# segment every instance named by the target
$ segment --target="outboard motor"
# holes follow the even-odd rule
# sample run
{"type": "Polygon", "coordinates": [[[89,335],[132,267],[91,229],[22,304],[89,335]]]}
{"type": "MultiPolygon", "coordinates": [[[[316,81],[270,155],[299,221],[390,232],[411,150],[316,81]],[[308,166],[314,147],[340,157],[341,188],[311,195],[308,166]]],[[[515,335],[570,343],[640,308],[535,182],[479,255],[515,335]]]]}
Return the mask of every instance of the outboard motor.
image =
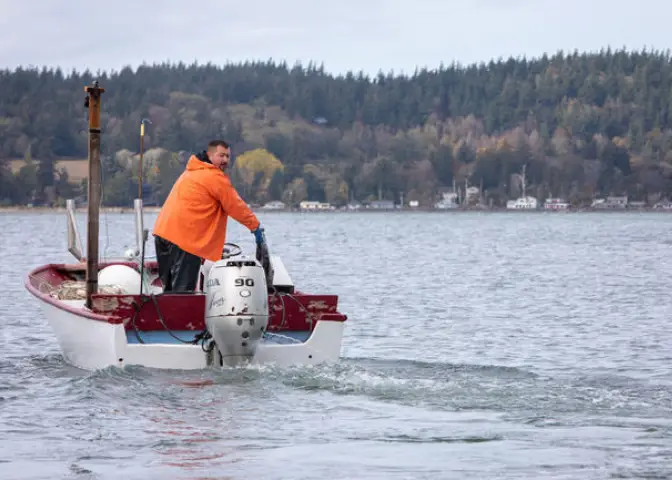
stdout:
{"type": "Polygon", "coordinates": [[[268,296],[266,272],[258,260],[244,256],[224,258],[214,263],[210,269],[206,283],[206,327],[212,336],[222,357],[223,364],[234,366],[252,359],[269,322],[268,296]]]}

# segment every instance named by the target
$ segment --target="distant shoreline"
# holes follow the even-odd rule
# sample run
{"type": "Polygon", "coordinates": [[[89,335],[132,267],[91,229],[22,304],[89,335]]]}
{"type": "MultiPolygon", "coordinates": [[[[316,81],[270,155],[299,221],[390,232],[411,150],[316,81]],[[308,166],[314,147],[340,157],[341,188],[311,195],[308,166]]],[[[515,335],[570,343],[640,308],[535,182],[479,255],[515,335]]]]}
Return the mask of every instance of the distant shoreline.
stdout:
{"type": "MultiPolygon", "coordinates": [[[[64,213],[67,211],[66,207],[37,207],[15,206],[10,206],[6,207],[0,207],[0,213],[64,213]]],[[[100,207],[100,213],[133,213],[134,209],[131,207],[100,207]]],[[[143,207],[143,211],[153,213],[159,211],[161,207],[143,207]]],[[[76,213],[87,213],[87,207],[77,207],[75,210],[76,213]]]]}
{"type": "MultiPolygon", "coordinates": [[[[496,213],[551,213],[558,214],[567,213],[641,213],[645,212],[666,213],[671,213],[672,209],[655,208],[651,207],[621,208],[596,208],[586,207],[572,208],[565,210],[547,210],[543,208],[533,209],[483,208],[460,208],[450,209],[416,208],[409,207],[402,209],[377,209],[373,208],[350,210],[346,209],[334,210],[317,210],[313,211],[296,209],[274,209],[252,208],[255,213],[294,213],[317,214],[362,213],[387,213],[391,214],[400,213],[465,213],[469,212],[496,213]]],[[[42,207],[9,206],[0,208],[0,213],[64,213],[68,210],[64,207],[42,207]]],[[[100,214],[108,213],[131,214],[135,213],[133,207],[100,207],[100,214]]],[[[145,206],[142,210],[146,213],[158,213],[161,207],[151,206],[145,206]]],[[[87,207],[79,207],[75,209],[76,213],[87,213],[87,207]]]]}

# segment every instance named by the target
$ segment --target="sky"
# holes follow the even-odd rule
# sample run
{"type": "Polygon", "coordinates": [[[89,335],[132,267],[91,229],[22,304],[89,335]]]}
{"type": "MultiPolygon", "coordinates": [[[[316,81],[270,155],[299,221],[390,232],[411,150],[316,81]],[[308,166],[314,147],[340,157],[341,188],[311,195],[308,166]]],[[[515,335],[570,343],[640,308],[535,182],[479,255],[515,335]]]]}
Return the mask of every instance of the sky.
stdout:
{"type": "Polygon", "coordinates": [[[177,61],[220,64],[250,60],[286,60],[288,64],[316,62],[333,74],[363,71],[371,76],[380,71],[410,74],[417,68],[434,68],[454,62],[468,64],[503,57],[534,57],[563,50],[597,51],[604,47],[667,50],[672,44],[669,22],[672,17],[672,1],[668,0],[447,0],[349,0],[327,1],[312,0],[182,1],[120,0],[92,4],[79,0],[0,0],[0,67],[13,69],[18,66],[61,67],[66,73],[72,70],[117,71],[126,66],[177,61]]]}

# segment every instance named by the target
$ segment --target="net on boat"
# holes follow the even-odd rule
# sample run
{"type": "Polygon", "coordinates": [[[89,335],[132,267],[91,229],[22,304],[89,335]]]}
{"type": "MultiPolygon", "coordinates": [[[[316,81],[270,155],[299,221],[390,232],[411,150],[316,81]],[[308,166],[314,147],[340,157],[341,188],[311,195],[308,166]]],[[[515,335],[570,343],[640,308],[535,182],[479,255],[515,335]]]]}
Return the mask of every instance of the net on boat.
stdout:
{"type": "MultiPolygon", "coordinates": [[[[86,281],[66,281],[55,287],[51,287],[49,293],[52,296],[61,300],[86,300],[86,281]]],[[[127,293],[125,291],[120,285],[98,285],[98,293],[105,294],[122,295],[127,293]]]]}

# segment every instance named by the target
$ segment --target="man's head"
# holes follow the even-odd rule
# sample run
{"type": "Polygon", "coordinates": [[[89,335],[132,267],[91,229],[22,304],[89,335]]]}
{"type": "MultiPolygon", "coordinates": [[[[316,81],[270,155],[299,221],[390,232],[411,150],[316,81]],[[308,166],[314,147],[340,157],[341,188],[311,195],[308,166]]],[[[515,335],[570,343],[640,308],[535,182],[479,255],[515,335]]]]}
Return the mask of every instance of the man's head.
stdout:
{"type": "Polygon", "coordinates": [[[207,154],[208,158],[215,167],[225,170],[229,164],[231,153],[229,144],[222,140],[214,140],[208,143],[207,154]]]}

